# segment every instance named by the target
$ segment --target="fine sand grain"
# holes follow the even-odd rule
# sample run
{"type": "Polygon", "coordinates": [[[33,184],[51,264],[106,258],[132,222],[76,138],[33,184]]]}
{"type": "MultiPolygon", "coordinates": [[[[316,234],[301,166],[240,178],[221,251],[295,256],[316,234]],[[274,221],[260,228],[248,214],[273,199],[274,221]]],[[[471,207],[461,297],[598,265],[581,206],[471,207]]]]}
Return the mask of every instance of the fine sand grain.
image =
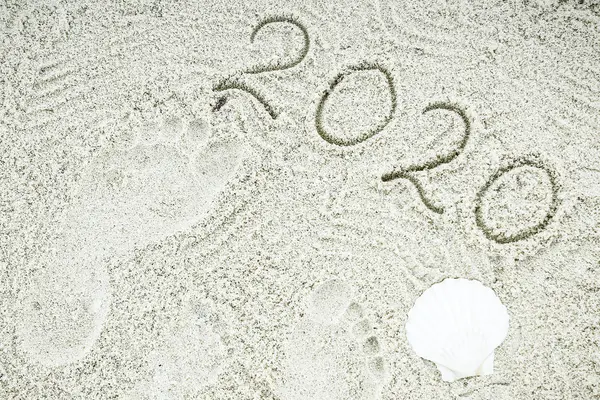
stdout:
{"type": "Polygon", "coordinates": [[[600,2],[593,0],[571,1],[538,0],[501,2],[447,1],[170,1],[152,0],[80,1],[36,0],[0,2],[0,399],[257,399],[278,400],[507,399],[600,400],[600,2]],[[448,277],[476,279],[493,289],[510,312],[508,339],[495,352],[494,375],[443,382],[434,364],[418,357],[407,343],[405,328],[408,311],[424,290],[448,277]]]}

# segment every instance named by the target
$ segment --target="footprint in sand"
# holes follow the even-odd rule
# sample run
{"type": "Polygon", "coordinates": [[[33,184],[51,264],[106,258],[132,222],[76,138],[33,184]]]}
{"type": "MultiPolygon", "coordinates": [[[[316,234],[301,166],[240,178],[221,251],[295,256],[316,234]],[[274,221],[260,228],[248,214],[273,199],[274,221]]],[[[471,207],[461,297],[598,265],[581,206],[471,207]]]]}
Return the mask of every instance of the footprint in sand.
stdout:
{"type": "Polygon", "coordinates": [[[175,320],[173,326],[165,337],[147,357],[147,363],[150,369],[151,380],[139,382],[129,394],[129,398],[136,399],[148,398],[157,399],[173,399],[196,398],[206,386],[214,384],[223,370],[227,354],[227,349],[223,339],[227,332],[227,325],[217,312],[213,304],[207,300],[194,298],[185,301],[182,312],[175,320]]]}
{"type": "Polygon", "coordinates": [[[310,399],[379,399],[386,374],[386,362],[382,355],[382,346],[369,320],[365,317],[363,308],[353,300],[353,290],[346,282],[338,280],[330,280],[317,287],[309,297],[305,314],[295,326],[284,346],[286,357],[283,363],[283,375],[278,388],[278,395],[282,398],[291,400],[310,399]]]}
{"type": "Polygon", "coordinates": [[[20,293],[23,306],[16,325],[18,348],[32,361],[48,366],[57,366],[77,361],[86,355],[99,337],[110,307],[109,281],[105,266],[109,258],[120,255],[136,247],[141,247],[199,223],[210,211],[219,195],[235,174],[245,155],[246,147],[234,125],[226,123],[213,127],[201,120],[187,122],[180,119],[171,119],[158,126],[147,126],[134,145],[128,149],[107,151],[99,155],[82,177],[81,184],[72,204],[57,221],[55,227],[56,236],[52,252],[55,256],[43,256],[39,266],[22,286],[20,293]]]}
{"type": "Polygon", "coordinates": [[[149,125],[141,131],[136,144],[131,148],[101,153],[83,179],[83,184],[77,195],[77,201],[64,219],[71,233],[89,253],[108,255],[120,254],[136,247],[141,247],[199,223],[212,209],[217,198],[234,175],[247,151],[241,132],[231,124],[212,126],[202,120],[187,122],[178,118],[165,121],[158,126],[149,125]]]}
{"type": "Polygon", "coordinates": [[[15,341],[17,353],[24,356],[29,361],[50,367],[66,364],[80,359],[89,352],[100,335],[106,318],[108,314],[111,295],[108,273],[101,265],[89,269],[81,258],[68,260],[54,257],[43,262],[40,268],[34,269],[20,285],[21,289],[17,298],[18,306],[15,321],[15,341]]]}

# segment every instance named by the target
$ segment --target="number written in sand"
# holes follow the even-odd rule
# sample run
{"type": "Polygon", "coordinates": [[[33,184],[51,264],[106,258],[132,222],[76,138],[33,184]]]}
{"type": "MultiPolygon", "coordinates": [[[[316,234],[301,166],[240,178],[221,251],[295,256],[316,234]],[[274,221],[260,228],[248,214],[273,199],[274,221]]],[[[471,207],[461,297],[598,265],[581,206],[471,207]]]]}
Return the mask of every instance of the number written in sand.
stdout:
{"type": "MultiPolygon", "coordinates": [[[[315,121],[316,129],[318,133],[323,139],[329,143],[340,146],[350,146],[358,144],[378,134],[386,127],[393,117],[397,104],[396,94],[391,74],[387,69],[376,64],[371,64],[365,63],[360,65],[351,67],[340,73],[333,79],[329,87],[322,95],[317,106],[315,121]],[[376,117],[373,126],[363,128],[348,135],[343,135],[332,130],[330,125],[328,128],[325,119],[331,104],[331,99],[336,96],[344,99],[342,92],[343,87],[339,88],[337,87],[350,76],[356,74],[363,74],[376,71],[382,78],[390,96],[387,111],[376,117]]],[[[365,98],[370,99],[370,96],[364,95],[354,95],[355,90],[351,90],[352,94],[351,103],[356,112],[360,111],[360,105],[355,104],[356,101],[365,98]]],[[[337,124],[342,126],[338,131],[347,131],[345,124],[337,124]]],[[[357,123],[354,113],[352,114],[353,120],[349,127],[357,123]]],[[[385,105],[384,107],[377,107],[377,111],[382,109],[386,109],[385,105]]],[[[372,85],[374,89],[380,85],[372,85]]]]}
{"type": "Polygon", "coordinates": [[[259,65],[246,70],[245,73],[252,74],[256,74],[264,72],[279,71],[291,68],[301,63],[308,53],[310,44],[308,32],[305,26],[292,17],[282,16],[274,17],[267,18],[260,22],[254,29],[250,38],[252,43],[253,43],[259,31],[261,31],[267,25],[278,23],[287,23],[296,26],[301,31],[303,38],[303,46],[299,53],[294,57],[286,61],[280,61],[270,65],[259,65]]]}
{"type": "MultiPolygon", "coordinates": [[[[217,84],[213,89],[213,90],[218,92],[230,90],[237,90],[242,91],[249,94],[257,100],[263,107],[272,119],[276,119],[278,115],[273,108],[262,95],[252,88],[245,84],[234,79],[227,78],[217,84]]],[[[218,111],[225,103],[227,99],[226,97],[222,97],[217,100],[217,102],[213,108],[213,111],[218,111]]]]}
{"type": "MultiPolygon", "coordinates": [[[[265,26],[277,23],[284,23],[291,24],[300,29],[303,37],[303,44],[302,48],[296,56],[287,60],[279,61],[270,65],[257,65],[232,76],[224,79],[214,86],[213,90],[218,91],[237,90],[245,92],[255,98],[264,108],[272,119],[276,119],[278,114],[265,98],[259,92],[239,80],[243,74],[256,74],[266,72],[280,71],[294,67],[302,62],[308,53],[310,45],[309,35],[305,26],[292,17],[284,16],[268,17],[261,22],[253,29],[250,39],[253,43],[257,35],[265,26]]],[[[216,104],[223,105],[225,101],[221,97],[216,104]]],[[[215,106],[213,110],[218,111],[220,107],[215,106]]]]}
{"type": "Polygon", "coordinates": [[[450,163],[460,155],[464,149],[471,134],[471,123],[465,111],[455,104],[444,102],[437,102],[429,105],[423,110],[423,114],[436,110],[445,110],[453,112],[459,115],[464,124],[464,133],[457,147],[447,154],[439,155],[432,160],[419,164],[394,170],[382,176],[382,181],[386,182],[398,179],[405,179],[411,182],[415,186],[422,201],[429,209],[439,214],[443,213],[443,208],[435,205],[426,197],[424,190],[420,183],[413,174],[414,173],[433,169],[443,164],[450,163]]]}
{"type": "Polygon", "coordinates": [[[535,159],[520,159],[497,171],[480,190],[476,197],[475,208],[476,224],[483,232],[487,238],[501,244],[516,242],[530,237],[545,229],[557,212],[558,204],[558,187],[556,173],[535,159]],[[523,221],[530,224],[523,227],[523,221]]]}

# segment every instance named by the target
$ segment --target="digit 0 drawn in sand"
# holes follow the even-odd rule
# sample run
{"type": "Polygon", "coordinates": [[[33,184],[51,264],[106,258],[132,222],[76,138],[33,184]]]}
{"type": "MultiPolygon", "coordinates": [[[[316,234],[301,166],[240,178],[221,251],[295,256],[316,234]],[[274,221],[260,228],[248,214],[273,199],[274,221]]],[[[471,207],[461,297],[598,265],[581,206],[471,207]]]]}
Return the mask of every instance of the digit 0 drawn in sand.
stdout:
{"type": "Polygon", "coordinates": [[[338,74],[332,81],[329,87],[323,94],[318,103],[315,118],[315,124],[317,132],[323,139],[329,143],[341,146],[351,146],[362,142],[378,134],[386,127],[393,117],[395,113],[397,105],[397,98],[392,76],[389,70],[377,64],[371,63],[364,63],[357,66],[348,67],[346,70],[338,74]],[[338,85],[348,76],[355,73],[370,71],[377,71],[382,74],[385,79],[389,92],[391,104],[389,112],[382,119],[379,123],[372,128],[359,133],[350,138],[343,138],[337,136],[325,127],[324,118],[324,110],[332,94],[338,85]]]}
{"type": "Polygon", "coordinates": [[[531,156],[514,160],[506,166],[497,171],[478,192],[475,201],[475,209],[476,223],[488,239],[501,244],[516,242],[532,236],[546,228],[556,213],[559,205],[558,196],[559,187],[557,173],[540,161],[538,157],[531,156]],[[493,193],[497,195],[495,207],[496,211],[494,216],[492,206],[485,202],[486,198],[493,193]],[[522,210],[518,213],[507,213],[509,205],[514,209],[515,204],[521,205],[522,210]],[[528,222],[539,218],[539,222],[535,223],[528,227],[520,227],[523,221],[528,222]],[[546,195],[535,190],[542,184],[548,189],[546,195]],[[547,203],[546,214],[540,215],[540,204],[547,203]],[[517,197],[525,190],[526,199],[517,197]]]}
{"type": "MultiPolygon", "coordinates": [[[[230,78],[226,78],[215,86],[213,90],[218,92],[222,91],[233,90],[237,90],[245,92],[249,94],[257,100],[263,107],[267,112],[272,119],[277,119],[277,114],[271,105],[267,102],[265,98],[254,89],[236,79],[230,78]]],[[[217,110],[220,109],[225,102],[223,100],[221,107],[218,107],[217,110]]]]}
{"type": "Polygon", "coordinates": [[[460,142],[457,147],[447,154],[439,155],[434,159],[421,164],[416,165],[401,169],[395,170],[382,176],[382,182],[388,182],[397,179],[405,179],[411,182],[416,188],[419,195],[425,206],[434,212],[440,214],[444,211],[443,207],[435,206],[426,196],[423,188],[419,181],[413,175],[412,173],[430,170],[444,164],[450,163],[462,153],[467,143],[471,133],[471,122],[466,112],[456,104],[445,102],[436,102],[429,105],[424,109],[423,114],[436,110],[446,110],[458,114],[464,123],[465,131],[460,142]]]}
{"type": "Polygon", "coordinates": [[[252,74],[256,74],[264,72],[279,71],[291,68],[301,63],[308,54],[310,43],[308,32],[305,26],[292,16],[276,16],[267,18],[260,22],[253,30],[250,39],[253,44],[257,34],[262,28],[268,25],[278,23],[286,23],[291,24],[299,28],[303,36],[303,48],[296,57],[286,62],[278,62],[272,65],[266,65],[253,67],[245,71],[245,73],[252,74]]]}
{"type": "Polygon", "coordinates": [[[309,296],[306,314],[295,326],[290,338],[285,343],[287,358],[284,362],[282,381],[275,393],[280,397],[291,400],[302,399],[375,399],[379,397],[386,373],[386,364],[382,354],[381,344],[375,333],[374,329],[361,306],[352,300],[354,291],[346,282],[334,279],[326,282],[315,289],[309,296]]]}

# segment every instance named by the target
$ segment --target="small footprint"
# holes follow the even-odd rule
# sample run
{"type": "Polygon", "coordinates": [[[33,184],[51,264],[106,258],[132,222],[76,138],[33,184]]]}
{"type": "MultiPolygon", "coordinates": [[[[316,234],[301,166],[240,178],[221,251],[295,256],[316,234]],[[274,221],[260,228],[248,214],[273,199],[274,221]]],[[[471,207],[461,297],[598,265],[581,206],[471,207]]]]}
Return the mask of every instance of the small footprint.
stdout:
{"type": "Polygon", "coordinates": [[[353,288],[344,281],[335,279],[323,283],[312,292],[307,300],[306,312],[296,325],[284,346],[287,357],[283,366],[283,378],[277,390],[279,397],[287,399],[379,399],[386,374],[386,363],[382,353],[382,345],[362,306],[353,300],[353,288]]]}
{"type": "Polygon", "coordinates": [[[148,398],[173,399],[196,398],[201,391],[208,386],[216,383],[219,376],[224,370],[224,364],[227,357],[227,347],[222,339],[227,331],[227,324],[218,313],[214,305],[209,300],[190,297],[184,303],[181,314],[174,318],[174,327],[170,329],[166,337],[159,341],[156,349],[147,355],[147,363],[150,368],[151,380],[139,382],[129,394],[127,398],[148,398]]]}

